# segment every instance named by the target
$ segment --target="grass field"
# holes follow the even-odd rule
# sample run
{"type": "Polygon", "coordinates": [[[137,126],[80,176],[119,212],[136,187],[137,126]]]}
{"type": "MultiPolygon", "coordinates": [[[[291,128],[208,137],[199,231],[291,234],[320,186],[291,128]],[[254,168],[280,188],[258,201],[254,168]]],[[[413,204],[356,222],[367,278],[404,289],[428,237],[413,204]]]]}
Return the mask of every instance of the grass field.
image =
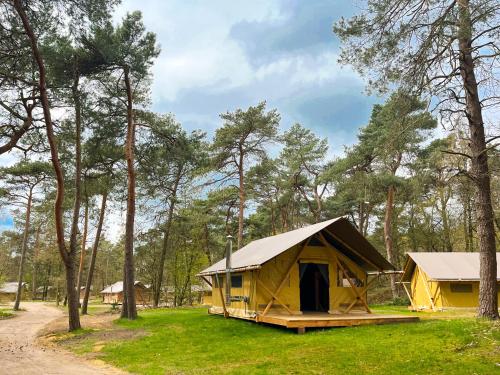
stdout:
{"type": "Polygon", "coordinates": [[[0,308],[0,320],[9,318],[13,316],[14,316],[14,312],[12,309],[8,308],[0,308]]]}
{"type": "MultiPolygon", "coordinates": [[[[303,374],[496,374],[500,374],[500,326],[496,323],[467,318],[439,319],[425,319],[418,323],[367,326],[310,331],[304,335],[297,335],[294,331],[260,325],[250,322],[207,315],[206,309],[160,309],[141,312],[140,318],[135,321],[117,320],[111,332],[88,330],[71,335],[63,335],[58,342],[77,353],[99,358],[120,368],[139,374],[303,374]]],[[[391,306],[374,308],[377,313],[407,313],[404,309],[391,306]]]]}

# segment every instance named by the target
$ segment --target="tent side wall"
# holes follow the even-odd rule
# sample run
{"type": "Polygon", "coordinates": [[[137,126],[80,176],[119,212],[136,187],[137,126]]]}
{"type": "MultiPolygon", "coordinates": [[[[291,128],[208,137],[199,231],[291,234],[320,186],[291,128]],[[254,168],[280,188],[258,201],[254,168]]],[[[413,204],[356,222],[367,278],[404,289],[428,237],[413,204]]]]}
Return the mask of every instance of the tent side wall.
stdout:
{"type": "MultiPolygon", "coordinates": [[[[262,265],[262,269],[243,272],[243,288],[232,288],[231,296],[249,296],[249,302],[232,302],[227,308],[230,315],[239,317],[254,318],[257,311],[262,314],[271,298],[269,291],[275,292],[284,278],[291,265],[291,271],[277,297],[284,304],[295,314],[301,314],[300,297],[299,263],[316,263],[328,265],[329,287],[329,312],[334,313],[341,312],[349,306],[356,298],[348,283],[339,276],[340,272],[337,263],[339,259],[354,275],[354,277],[366,285],[366,272],[353,262],[338,252],[322,246],[306,246],[302,251],[302,245],[296,245],[289,250],[281,254],[262,265]],[[292,265],[296,257],[301,250],[299,261],[292,265]]],[[[211,313],[223,313],[220,293],[215,278],[212,276],[213,288],[211,313]]],[[[276,300],[269,313],[289,314],[276,300]]],[[[225,275],[219,275],[219,281],[223,280],[222,285],[223,296],[224,291],[225,275]]],[[[361,302],[356,303],[361,307],[361,302]]],[[[358,290],[364,289],[361,286],[358,290]]]]}
{"type": "MultiPolygon", "coordinates": [[[[443,307],[477,307],[479,302],[479,281],[441,281],[440,283],[442,299],[443,299],[443,307]],[[464,286],[467,286],[467,291],[464,291],[464,286]],[[469,286],[470,284],[471,291],[469,291],[469,286]]],[[[498,290],[498,297],[500,300],[500,290],[498,290]]]]}
{"type": "MultiPolygon", "coordinates": [[[[248,271],[244,272],[232,273],[232,276],[242,276],[242,287],[231,287],[231,297],[249,297],[249,304],[242,300],[243,301],[232,301],[228,306],[226,303],[226,307],[230,315],[238,317],[247,318],[251,317],[255,312],[252,308],[253,295],[255,295],[256,275],[256,271],[248,271]]],[[[212,306],[210,310],[213,313],[223,314],[223,305],[221,298],[221,292],[218,286],[222,289],[222,298],[225,298],[225,292],[226,278],[225,274],[219,274],[217,277],[212,275],[212,291],[210,301],[212,306]]],[[[208,302],[205,298],[204,296],[204,302],[208,302]]]]}
{"type": "MultiPolygon", "coordinates": [[[[459,307],[470,308],[477,307],[479,298],[479,281],[443,281],[431,280],[429,276],[423,271],[421,267],[416,266],[411,278],[411,287],[410,292],[413,302],[413,307],[419,310],[432,311],[432,305],[430,301],[429,294],[432,296],[435,309],[442,309],[459,307]]],[[[499,291],[499,299],[500,297],[500,289],[499,291]]]]}
{"type": "Polygon", "coordinates": [[[431,297],[435,308],[443,308],[443,301],[441,295],[440,283],[435,281],[431,281],[427,274],[417,265],[415,268],[411,278],[410,292],[413,303],[413,307],[419,310],[432,310],[431,297]]]}

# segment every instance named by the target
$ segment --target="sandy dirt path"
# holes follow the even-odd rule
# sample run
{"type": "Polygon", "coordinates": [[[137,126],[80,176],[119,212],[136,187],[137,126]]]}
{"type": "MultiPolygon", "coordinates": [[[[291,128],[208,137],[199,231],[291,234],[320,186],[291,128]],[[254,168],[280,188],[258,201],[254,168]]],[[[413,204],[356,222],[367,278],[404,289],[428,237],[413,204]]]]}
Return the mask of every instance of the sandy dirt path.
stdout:
{"type": "Polygon", "coordinates": [[[19,313],[16,317],[0,321],[0,374],[53,375],[71,374],[86,375],[116,375],[125,373],[106,365],[103,365],[83,360],[67,352],[48,347],[43,347],[37,344],[37,332],[47,324],[63,316],[63,312],[57,308],[40,303],[23,302],[21,307],[27,310],[19,313]]]}

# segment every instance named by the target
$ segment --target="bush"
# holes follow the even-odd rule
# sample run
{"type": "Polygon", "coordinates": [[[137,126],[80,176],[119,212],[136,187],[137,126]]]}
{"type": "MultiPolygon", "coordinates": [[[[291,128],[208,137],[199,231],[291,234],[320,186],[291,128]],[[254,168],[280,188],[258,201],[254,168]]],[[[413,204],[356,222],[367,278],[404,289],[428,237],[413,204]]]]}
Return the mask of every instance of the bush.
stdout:
{"type": "Polygon", "coordinates": [[[397,297],[393,299],[392,300],[390,304],[396,306],[408,306],[410,303],[409,298],[405,296],[403,297],[397,297]]]}

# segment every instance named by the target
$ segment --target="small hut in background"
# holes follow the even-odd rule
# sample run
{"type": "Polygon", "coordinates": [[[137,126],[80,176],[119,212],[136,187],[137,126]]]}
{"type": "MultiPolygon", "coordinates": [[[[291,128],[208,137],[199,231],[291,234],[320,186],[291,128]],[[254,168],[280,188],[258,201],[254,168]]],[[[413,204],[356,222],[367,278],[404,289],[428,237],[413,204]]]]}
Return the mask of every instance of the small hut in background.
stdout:
{"type": "Polygon", "coordinates": [[[35,296],[34,300],[41,300],[45,301],[46,300],[55,300],[57,295],[57,288],[53,286],[47,285],[45,286],[41,286],[37,288],[36,287],[35,296]]]}
{"type": "MultiPolygon", "coordinates": [[[[0,302],[8,302],[15,301],[17,292],[18,284],[18,282],[5,282],[7,283],[0,284],[0,302]]],[[[23,292],[21,298],[24,299],[26,290],[26,287],[27,283],[23,281],[22,286],[22,290],[23,292]]]]}
{"type": "MultiPolygon", "coordinates": [[[[100,292],[103,299],[103,303],[108,304],[121,304],[123,301],[123,281],[118,281],[111,285],[110,285],[100,292]]],[[[151,292],[150,287],[146,285],[139,281],[135,281],[134,285],[135,291],[136,304],[144,305],[145,306],[150,304],[151,300],[151,292]]]]}
{"type": "MultiPolygon", "coordinates": [[[[412,310],[429,311],[435,311],[450,308],[470,308],[478,306],[479,290],[479,266],[480,262],[478,253],[448,252],[427,252],[415,253],[407,253],[407,256],[401,281],[410,300],[412,310]]],[[[497,253],[497,280],[500,281],[500,253],[497,253]]]]}

